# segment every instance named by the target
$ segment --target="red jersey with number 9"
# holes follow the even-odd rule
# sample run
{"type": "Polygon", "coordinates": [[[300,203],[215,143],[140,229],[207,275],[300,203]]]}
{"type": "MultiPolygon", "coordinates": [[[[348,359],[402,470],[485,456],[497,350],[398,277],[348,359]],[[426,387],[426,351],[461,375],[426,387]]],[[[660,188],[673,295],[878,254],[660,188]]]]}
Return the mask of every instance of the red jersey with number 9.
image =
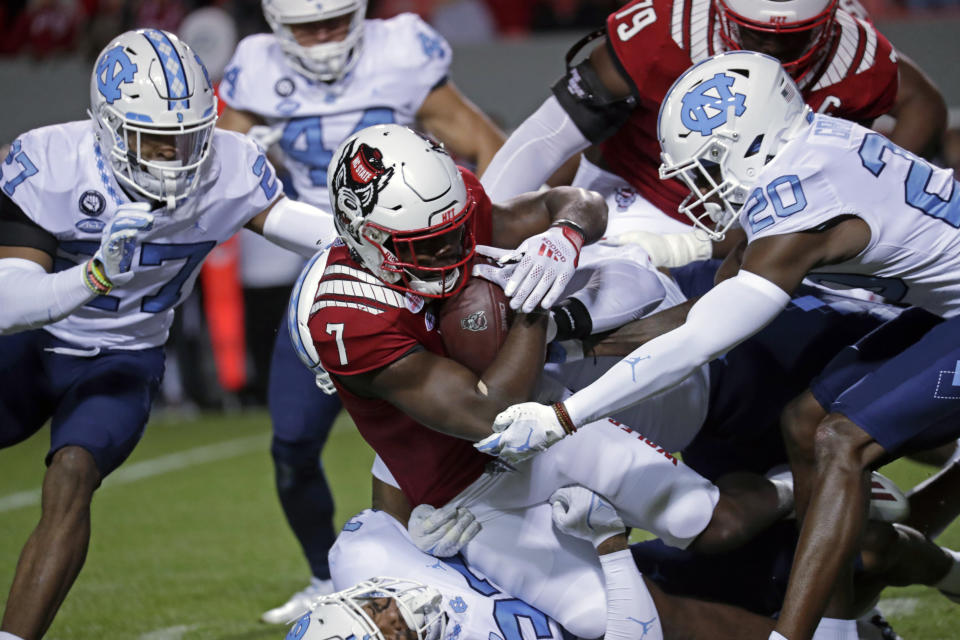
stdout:
{"type": "MultiPolygon", "coordinates": [[[[657,120],[660,104],[675,80],[693,64],[725,50],[719,31],[720,26],[713,0],[636,0],[607,17],[607,40],[624,74],[630,78],[638,103],[629,120],[610,138],[599,145],[607,169],[629,181],[641,195],[670,216],[689,224],[687,217],[677,212],[678,205],[690,191],[677,180],[659,180],[660,148],[657,136],[657,120]]],[[[896,54],[888,40],[868,22],[856,18],[842,10],[837,10],[835,32],[826,61],[804,83],[802,90],[806,101],[814,110],[866,124],[891,108],[898,89],[898,71],[896,54]]]]}

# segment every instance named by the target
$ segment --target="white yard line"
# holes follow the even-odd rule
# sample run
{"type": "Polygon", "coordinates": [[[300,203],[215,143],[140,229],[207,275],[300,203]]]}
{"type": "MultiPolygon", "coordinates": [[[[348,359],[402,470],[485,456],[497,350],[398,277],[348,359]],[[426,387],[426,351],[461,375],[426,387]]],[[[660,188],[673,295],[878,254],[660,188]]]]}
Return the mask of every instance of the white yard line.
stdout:
{"type": "MultiPolygon", "coordinates": [[[[259,449],[265,450],[269,445],[268,439],[261,434],[198,447],[121,467],[105,480],[101,489],[131,483],[147,478],[201,464],[235,457],[259,449]]],[[[0,513],[39,504],[41,496],[40,488],[0,496],[0,513]]]]}
{"type": "Polygon", "coordinates": [[[181,640],[187,632],[197,627],[199,625],[180,625],[156,630],[140,635],[138,640],[181,640]]]}
{"type": "Polygon", "coordinates": [[[919,598],[913,597],[895,597],[893,598],[881,598],[877,606],[885,617],[909,615],[915,612],[920,602],[919,598]]]}

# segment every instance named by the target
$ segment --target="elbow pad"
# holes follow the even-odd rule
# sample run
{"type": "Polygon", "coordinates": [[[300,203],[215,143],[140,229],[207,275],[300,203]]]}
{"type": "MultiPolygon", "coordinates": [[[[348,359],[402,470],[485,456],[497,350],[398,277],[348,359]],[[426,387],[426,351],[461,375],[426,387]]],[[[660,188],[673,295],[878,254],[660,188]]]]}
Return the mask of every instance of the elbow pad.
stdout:
{"type": "Polygon", "coordinates": [[[554,96],[586,139],[595,145],[608,138],[621,128],[629,118],[636,106],[636,98],[632,95],[622,98],[613,95],[603,84],[589,60],[585,60],[567,69],[567,73],[556,82],[551,89],[554,96]]]}

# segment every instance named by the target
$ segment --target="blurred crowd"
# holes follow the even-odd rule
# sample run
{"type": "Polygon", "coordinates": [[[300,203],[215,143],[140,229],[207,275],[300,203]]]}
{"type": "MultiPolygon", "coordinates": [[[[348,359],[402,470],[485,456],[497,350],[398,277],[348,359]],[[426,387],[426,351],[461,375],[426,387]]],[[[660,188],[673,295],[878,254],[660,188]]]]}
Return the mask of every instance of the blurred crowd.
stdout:
{"type": "MultiPolygon", "coordinates": [[[[239,37],[265,29],[259,0],[5,0],[0,9],[0,55],[28,55],[40,58],[79,51],[92,59],[112,36],[129,28],[152,27],[177,31],[192,12],[213,6],[231,17],[239,37]]],[[[608,13],[625,2],[616,0],[369,0],[370,17],[388,17],[407,11],[419,13],[452,43],[481,42],[504,36],[522,36],[526,34],[553,30],[593,28],[601,24],[608,13]]],[[[942,10],[960,10],[960,0],[863,0],[873,17],[942,10]]]]}

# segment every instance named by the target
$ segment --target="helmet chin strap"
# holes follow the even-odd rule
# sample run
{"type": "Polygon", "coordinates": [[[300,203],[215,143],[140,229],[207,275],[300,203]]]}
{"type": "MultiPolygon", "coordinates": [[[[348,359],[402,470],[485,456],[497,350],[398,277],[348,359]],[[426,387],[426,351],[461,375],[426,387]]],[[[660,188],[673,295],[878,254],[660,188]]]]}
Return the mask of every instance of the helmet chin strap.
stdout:
{"type": "Polygon", "coordinates": [[[460,268],[456,269],[443,279],[428,281],[413,277],[412,274],[409,278],[409,286],[417,292],[435,296],[439,296],[454,289],[460,277],[460,268]]]}

